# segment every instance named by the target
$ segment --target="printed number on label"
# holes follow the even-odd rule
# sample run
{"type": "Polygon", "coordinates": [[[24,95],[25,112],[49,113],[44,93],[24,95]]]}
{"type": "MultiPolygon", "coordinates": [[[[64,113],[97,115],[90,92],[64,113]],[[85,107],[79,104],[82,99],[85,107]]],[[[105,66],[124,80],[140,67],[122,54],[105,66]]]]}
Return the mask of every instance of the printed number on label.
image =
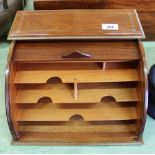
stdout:
{"type": "Polygon", "coordinates": [[[102,30],[118,30],[119,29],[118,24],[102,24],[102,30]]]}

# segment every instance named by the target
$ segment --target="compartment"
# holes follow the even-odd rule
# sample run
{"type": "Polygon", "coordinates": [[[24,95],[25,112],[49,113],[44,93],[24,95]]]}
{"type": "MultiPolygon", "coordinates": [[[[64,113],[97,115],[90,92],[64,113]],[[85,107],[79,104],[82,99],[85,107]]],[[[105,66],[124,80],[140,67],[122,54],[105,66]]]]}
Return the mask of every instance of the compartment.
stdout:
{"type": "Polygon", "coordinates": [[[76,137],[75,142],[85,142],[89,140],[90,136],[92,137],[92,142],[98,142],[102,139],[103,142],[107,142],[113,139],[108,138],[109,136],[120,140],[123,136],[129,140],[134,140],[137,136],[137,130],[136,123],[137,117],[135,107],[137,103],[135,102],[120,103],[112,102],[107,102],[104,104],[102,103],[90,104],[86,106],[84,103],[78,104],[72,104],[72,106],[65,104],[61,104],[57,105],[49,103],[43,104],[45,103],[31,104],[22,104],[18,105],[18,112],[15,121],[18,121],[19,128],[18,131],[21,135],[20,142],[25,142],[30,140],[34,141],[47,140],[46,135],[47,133],[54,136],[54,142],[59,141],[57,136],[56,136],[59,132],[60,138],[65,138],[65,142],[70,141],[70,136],[74,138],[74,136],[79,136],[83,135],[85,137],[81,139],[76,137]],[[123,105],[126,103],[127,107],[123,105]],[[99,135],[103,137],[101,139],[99,135]]]}
{"type": "Polygon", "coordinates": [[[78,63],[52,63],[42,64],[34,63],[26,64],[28,63],[22,64],[17,64],[17,71],[14,83],[18,84],[23,83],[48,83],[51,78],[55,78],[55,77],[59,78],[62,82],[63,83],[73,83],[76,81],[77,83],[94,82],[119,82],[134,81],[138,81],[138,78],[136,68],[138,61],[125,61],[127,62],[120,61],[110,62],[104,61],[106,62],[96,62],[78,63]]]}
{"type": "Polygon", "coordinates": [[[138,81],[138,74],[136,68],[138,64],[138,61],[119,61],[113,62],[85,62],[81,63],[77,62],[61,63],[22,63],[24,64],[18,63],[16,65],[16,73],[14,82],[17,86],[18,89],[15,101],[16,104],[27,103],[32,104],[47,100],[52,103],[85,103],[96,103],[101,101],[103,97],[110,96],[114,96],[116,101],[117,102],[121,102],[138,101],[137,95],[136,84],[138,81]]]}
{"type": "MultiPolygon", "coordinates": [[[[131,144],[132,143],[134,144],[137,139],[137,135],[136,137],[134,133],[118,133],[120,132],[114,133],[109,133],[109,134],[99,131],[101,132],[80,132],[82,133],[77,132],[73,132],[73,134],[70,130],[70,132],[63,132],[59,133],[53,132],[55,133],[49,132],[51,133],[33,132],[23,132],[19,140],[14,142],[14,144],[18,144],[33,143],[49,145],[52,144],[54,145],[67,144],[73,145],[78,144],[78,145],[83,144],[90,144],[90,140],[91,140],[91,144],[98,144],[96,145],[105,144],[109,145],[112,143],[127,143],[131,144]]],[[[140,144],[139,142],[138,144],[140,144]]]]}
{"type": "Polygon", "coordinates": [[[58,71],[54,70],[50,71],[18,71],[14,82],[18,84],[19,83],[47,83],[53,76],[53,78],[57,77],[60,78],[63,83],[74,83],[75,80],[80,83],[89,82],[109,82],[134,81],[138,81],[137,73],[136,70],[132,69],[124,70],[112,70],[114,71],[108,70],[103,72],[102,70],[98,71],[92,71],[87,70],[83,71],[78,70],[70,71],[58,71]],[[114,76],[115,75],[117,76],[114,76]]]}
{"type": "MultiPolygon", "coordinates": [[[[73,84],[48,84],[44,85],[28,85],[30,86],[25,85],[19,86],[16,97],[15,102],[16,103],[37,103],[41,98],[46,97],[50,98],[54,104],[57,103],[93,103],[100,102],[103,97],[106,96],[114,96],[117,102],[137,101],[138,101],[137,92],[136,88],[110,88],[104,88],[104,86],[105,85],[99,84],[103,86],[96,85],[92,85],[92,88],[87,88],[88,87],[82,88],[77,88],[76,93],[77,91],[77,97],[75,100],[74,95],[74,89],[73,84]]],[[[89,87],[89,83],[88,86],[89,87]]]]}
{"type": "Polygon", "coordinates": [[[17,112],[14,119],[19,125],[18,131],[23,139],[23,141],[28,138],[34,137],[34,133],[41,136],[48,132],[53,135],[52,133],[60,133],[59,127],[61,126],[64,134],[68,132],[75,134],[76,132],[81,133],[85,133],[87,130],[93,134],[100,135],[102,132],[103,136],[107,133],[111,135],[118,132],[124,135],[128,134],[136,137],[137,130],[137,106],[139,101],[137,93],[138,81],[139,81],[137,69],[139,62],[138,60],[120,61],[74,62],[36,63],[15,63],[16,69],[14,84],[17,90],[16,97],[13,102],[16,104],[17,112]],[[133,123],[125,123],[129,121],[133,123]]]}
{"type": "Polygon", "coordinates": [[[102,122],[98,125],[97,123],[99,122],[92,123],[94,122],[87,122],[79,124],[71,123],[70,122],[65,124],[61,122],[57,123],[43,123],[41,122],[37,123],[35,122],[28,124],[24,122],[20,123],[19,133],[20,132],[33,132],[50,133],[51,131],[54,133],[61,133],[62,131],[67,132],[89,132],[102,132],[109,133],[109,132],[113,133],[122,132],[136,133],[136,128],[135,123],[134,121],[129,124],[130,123],[126,123],[127,121],[122,122],[124,123],[119,123],[119,120],[118,123],[114,122],[110,123],[109,124],[105,122],[102,122]],[[43,125],[40,125],[41,124],[43,125]]]}
{"type": "Polygon", "coordinates": [[[22,108],[18,109],[18,112],[15,120],[18,121],[60,121],[69,121],[74,115],[78,115],[82,116],[83,120],[86,121],[95,121],[114,120],[136,120],[137,118],[136,111],[134,107],[125,107],[121,108],[115,107],[116,108],[109,107],[111,108],[105,107],[100,107],[84,109],[66,109],[56,108],[53,106],[42,106],[42,108],[37,108],[37,106],[36,104],[36,108],[32,108],[32,110],[30,105],[29,108],[22,108]]]}
{"type": "MultiPolygon", "coordinates": [[[[14,62],[13,65],[15,69],[13,84],[16,89],[16,95],[13,102],[16,109],[16,113],[14,116],[14,120],[17,125],[17,132],[20,137],[20,142],[35,141],[39,141],[46,140],[46,133],[55,137],[55,142],[60,140],[54,134],[60,133],[62,139],[64,137],[66,142],[70,142],[68,132],[71,136],[80,135],[86,133],[85,139],[82,139],[81,143],[88,140],[88,136],[92,135],[92,141],[96,142],[100,142],[101,139],[106,142],[110,141],[107,134],[116,138],[119,137],[120,142],[125,136],[130,141],[134,140],[137,136],[139,115],[139,107],[140,102],[138,94],[139,78],[139,73],[138,69],[140,62],[137,60],[109,61],[85,62],[71,62],[40,63],[14,62]],[[100,139],[100,135],[105,137],[100,139]]],[[[79,138],[75,142],[79,143],[79,138]]]]}
{"type": "Polygon", "coordinates": [[[75,142],[89,142],[89,138],[91,137],[92,138],[92,142],[101,142],[99,141],[106,142],[110,142],[110,140],[109,136],[114,138],[118,140],[122,139],[123,141],[123,135],[126,140],[128,136],[128,140],[132,140],[136,139],[136,132],[135,121],[131,121],[126,120],[128,121],[103,121],[97,122],[99,121],[85,122],[67,122],[24,122],[20,122],[20,127],[19,131],[22,135],[20,139],[21,142],[29,141],[30,139],[35,142],[36,140],[39,141],[43,140],[47,141],[47,133],[48,133],[49,136],[54,136],[48,141],[59,142],[63,142],[60,140],[65,138],[65,142],[71,142],[71,137],[74,138],[75,142]],[[85,138],[80,139],[80,135],[81,135],[85,138]],[[59,139],[57,136],[59,133],[59,139]],[[75,139],[74,135],[75,136],[77,137],[75,139]],[[53,131],[52,133],[50,132],[53,131]]]}
{"type": "Polygon", "coordinates": [[[61,139],[65,139],[65,143],[71,142],[70,138],[72,137],[75,143],[83,143],[88,142],[91,136],[93,142],[109,142],[113,139],[125,141],[123,140],[131,141],[137,139],[137,130],[136,123],[137,117],[135,109],[135,103],[127,103],[128,106],[130,105],[131,107],[124,107],[123,104],[117,104],[117,109],[114,104],[109,105],[109,102],[106,106],[101,103],[94,104],[86,107],[84,105],[86,104],[81,104],[79,108],[77,103],[73,107],[65,105],[56,105],[48,103],[46,104],[42,104],[28,105],[30,104],[24,105],[18,105],[19,110],[17,116],[16,121],[18,121],[19,127],[18,131],[20,134],[20,142],[25,142],[32,141],[34,142],[39,141],[52,142],[56,143],[57,142],[62,143],[61,139]],[[47,132],[49,136],[53,136],[54,137],[50,140],[47,139],[47,132]],[[81,134],[84,138],[80,138],[81,134]],[[112,136],[114,138],[108,138],[112,136]],[[59,138],[57,137],[59,134],[59,138]],[[79,138],[75,138],[75,136],[79,138]]]}

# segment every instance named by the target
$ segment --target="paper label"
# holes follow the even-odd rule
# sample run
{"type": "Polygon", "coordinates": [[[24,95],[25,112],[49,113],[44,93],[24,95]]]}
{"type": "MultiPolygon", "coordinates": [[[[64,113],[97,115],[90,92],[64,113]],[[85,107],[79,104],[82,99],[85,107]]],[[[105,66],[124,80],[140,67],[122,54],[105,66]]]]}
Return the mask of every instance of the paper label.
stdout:
{"type": "Polygon", "coordinates": [[[119,28],[118,24],[102,24],[102,30],[118,30],[119,28]]]}

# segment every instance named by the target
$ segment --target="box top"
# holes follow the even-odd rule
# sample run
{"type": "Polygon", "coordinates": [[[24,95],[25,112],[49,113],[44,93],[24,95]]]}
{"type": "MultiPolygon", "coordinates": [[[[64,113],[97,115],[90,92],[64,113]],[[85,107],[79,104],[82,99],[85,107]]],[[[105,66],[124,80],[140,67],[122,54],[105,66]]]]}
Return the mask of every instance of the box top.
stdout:
{"type": "Polygon", "coordinates": [[[103,10],[52,10],[44,11],[46,10],[38,11],[18,11],[17,13],[8,37],[9,40],[36,40],[41,39],[39,40],[52,39],[126,39],[131,39],[146,38],[144,33],[139,19],[136,10],[123,10],[125,9],[117,10],[103,10]]]}

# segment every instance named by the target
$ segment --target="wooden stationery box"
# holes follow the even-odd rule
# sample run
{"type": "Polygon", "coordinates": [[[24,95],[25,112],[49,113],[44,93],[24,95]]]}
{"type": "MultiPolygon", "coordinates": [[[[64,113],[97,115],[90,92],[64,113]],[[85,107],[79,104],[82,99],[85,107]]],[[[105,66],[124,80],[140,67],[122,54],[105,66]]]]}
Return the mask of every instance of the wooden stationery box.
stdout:
{"type": "Polygon", "coordinates": [[[146,35],[146,40],[155,40],[155,0],[34,0],[34,8],[37,10],[46,10],[73,9],[135,9],[137,10],[143,27],[146,35]]]}
{"type": "Polygon", "coordinates": [[[147,104],[147,75],[144,60],[144,55],[143,46],[140,39],[145,37],[142,28],[135,10],[72,10],[68,11],[19,11],[16,16],[11,30],[8,39],[12,40],[6,73],[6,109],[8,122],[14,143],[27,144],[33,143],[36,144],[98,144],[121,143],[141,143],[145,124],[147,104]]]}

